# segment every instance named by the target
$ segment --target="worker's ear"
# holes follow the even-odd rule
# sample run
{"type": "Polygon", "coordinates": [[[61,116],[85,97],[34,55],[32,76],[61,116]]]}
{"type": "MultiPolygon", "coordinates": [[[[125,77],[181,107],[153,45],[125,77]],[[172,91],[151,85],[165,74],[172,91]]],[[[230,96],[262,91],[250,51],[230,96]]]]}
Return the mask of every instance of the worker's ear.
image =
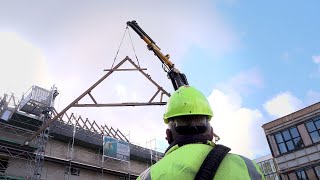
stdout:
{"type": "Polygon", "coordinates": [[[171,129],[166,129],[166,138],[165,139],[167,140],[168,144],[171,144],[173,142],[173,138],[172,133],[170,130],[171,129]]]}
{"type": "Polygon", "coordinates": [[[211,130],[210,131],[210,138],[209,136],[210,140],[211,141],[212,141],[214,136],[214,134],[212,126],[210,126],[211,130]]]}

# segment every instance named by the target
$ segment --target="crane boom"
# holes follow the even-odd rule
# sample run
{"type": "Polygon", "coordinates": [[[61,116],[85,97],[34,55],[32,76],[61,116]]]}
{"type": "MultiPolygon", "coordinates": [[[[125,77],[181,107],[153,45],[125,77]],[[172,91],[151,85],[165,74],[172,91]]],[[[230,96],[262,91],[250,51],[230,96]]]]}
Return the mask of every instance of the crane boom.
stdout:
{"type": "Polygon", "coordinates": [[[174,65],[169,59],[170,58],[169,54],[165,55],[161,52],[161,50],[156,44],[141,28],[137,23],[136,21],[128,21],[127,24],[129,26],[139,35],[141,39],[142,39],[146,42],[148,50],[150,50],[154,52],[154,53],[160,60],[167,70],[168,77],[171,81],[175,90],[177,90],[180,86],[187,85],[188,85],[188,82],[186,76],[177,69],[176,69],[174,65]]]}

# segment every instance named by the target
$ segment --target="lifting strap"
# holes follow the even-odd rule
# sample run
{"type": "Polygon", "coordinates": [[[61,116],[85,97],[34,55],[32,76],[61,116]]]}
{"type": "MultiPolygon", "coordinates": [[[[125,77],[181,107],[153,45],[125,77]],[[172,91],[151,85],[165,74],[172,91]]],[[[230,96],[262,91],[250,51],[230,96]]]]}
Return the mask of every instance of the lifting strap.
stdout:
{"type": "Polygon", "coordinates": [[[228,147],[221,145],[216,145],[209,153],[203,162],[200,168],[195,177],[195,180],[212,180],[219,166],[223,159],[226,155],[231,149],[228,147]]]}

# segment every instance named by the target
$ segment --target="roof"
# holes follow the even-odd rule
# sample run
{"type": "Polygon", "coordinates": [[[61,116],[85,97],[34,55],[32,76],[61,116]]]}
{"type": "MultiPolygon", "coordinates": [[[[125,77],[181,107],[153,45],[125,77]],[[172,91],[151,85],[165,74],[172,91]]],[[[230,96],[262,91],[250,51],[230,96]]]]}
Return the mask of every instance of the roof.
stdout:
{"type": "Polygon", "coordinates": [[[273,156],[271,154],[267,155],[253,160],[257,163],[261,162],[271,159],[273,159],[273,156]]]}
{"type": "Polygon", "coordinates": [[[274,120],[267,123],[263,125],[262,124],[262,128],[266,131],[267,130],[275,127],[286,123],[295,119],[303,119],[306,117],[310,116],[310,114],[313,115],[319,113],[320,113],[320,102],[313,104],[304,108],[294,112],[287,115],[274,120]]]}

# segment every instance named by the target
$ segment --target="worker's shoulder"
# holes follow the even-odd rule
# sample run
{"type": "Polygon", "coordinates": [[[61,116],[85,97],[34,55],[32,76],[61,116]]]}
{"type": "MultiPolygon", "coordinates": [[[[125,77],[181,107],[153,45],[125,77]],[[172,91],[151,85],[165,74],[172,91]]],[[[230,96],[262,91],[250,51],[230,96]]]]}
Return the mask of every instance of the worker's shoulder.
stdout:
{"type": "Polygon", "coordinates": [[[215,176],[215,179],[217,176],[217,179],[222,179],[222,177],[224,177],[228,176],[227,180],[228,179],[239,179],[239,174],[240,174],[244,177],[241,179],[255,179],[259,180],[264,179],[260,170],[257,164],[255,163],[250,159],[246,157],[236,154],[228,153],[222,161],[215,176]]]}
{"type": "Polygon", "coordinates": [[[231,166],[246,167],[247,165],[252,163],[252,161],[248,158],[237,154],[229,153],[225,156],[225,157],[222,162],[222,165],[226,165],[230,167],[231,166]]]}
{"type": "Polygon", "coordinates": [[[243,156],[238,154],[231,153],[227,153],[226,157],[231,158],[243,158],[241,157],[247,158],[243,156]]]}
{"type": "Polygon", "coordinates": [[[220,165],[220,168],[224,169],[225,168],[230,168],[234,170],[240,172],[238,171],[246,170],[248,166],[249,165],[254,167],[253,162],[248,158],[237,154],[229,153],[224,157],[220,165]]]}
{"type": "MultiPolygon", "coordinates": [[[[259,179],[257,180],[263,179],[262,174],[259,168],[252,160],[248,158],[237,154],[229,153],[225,156],[219,167],[219,171],[224,173],[220,174],[221,175],[230,174],[228,173],[235,174],[243,174],[243,175],[247,174],[248,177],[251,177],[251,179],[259,179]]],[[[229,179],[238,179],[235,177],[233,177],[229,179]]]]}

